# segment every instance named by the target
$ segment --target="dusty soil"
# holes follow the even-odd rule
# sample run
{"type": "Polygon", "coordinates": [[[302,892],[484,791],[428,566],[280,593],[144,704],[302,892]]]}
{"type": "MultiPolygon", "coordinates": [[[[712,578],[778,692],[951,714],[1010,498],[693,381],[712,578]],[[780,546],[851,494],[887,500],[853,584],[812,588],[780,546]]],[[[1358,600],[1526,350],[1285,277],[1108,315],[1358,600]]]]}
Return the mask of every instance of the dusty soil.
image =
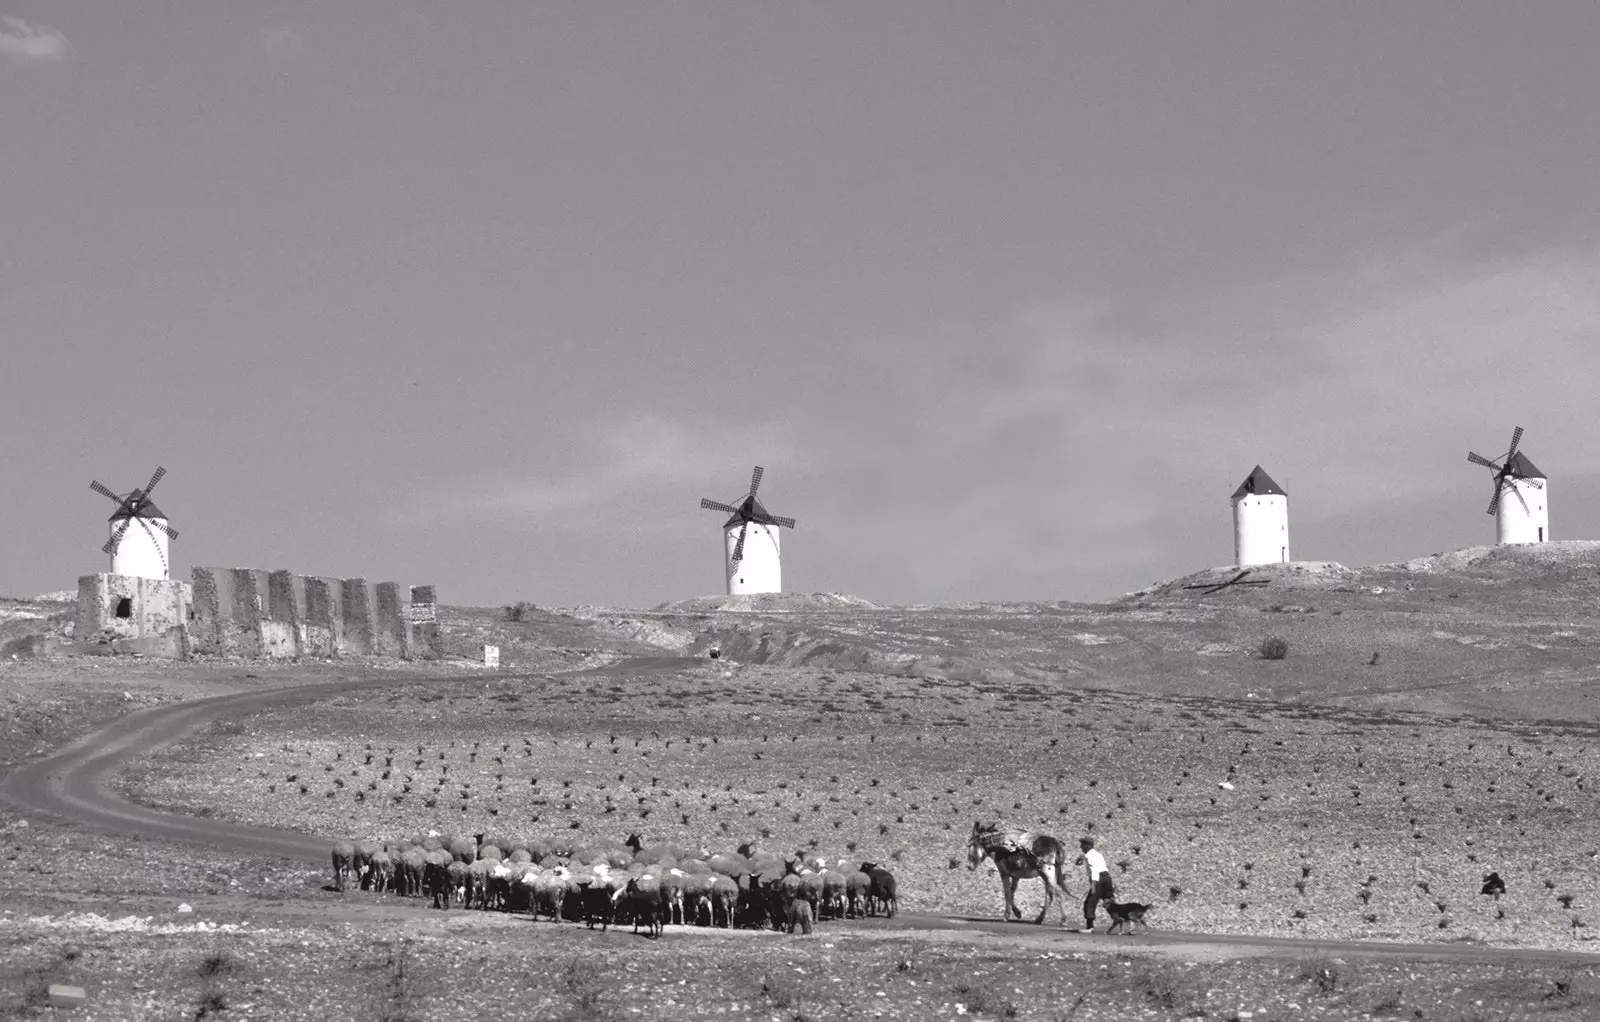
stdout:
{"type": "MultiPolygon", "coordinates": [[[[1069,837],[1096,835],[1125,899],[1156,903],[1162,927],[1212,933],[1455,942],[1575,949],[1592,946],[1600,835],[1587,826],[1600,753],[1593,731],[1327,708],[1130,697],[1123,694],[703,663],[668,673],[504,678],[463,686],[405,685],[217,723],[183,744],[137,762],[122,774],[124,791],[139,802],[239,822],[339,836],[395,838],[427,831],[622,840],[630,834],[728,851],[750,839],[776,849],[811,848],[831,859],[888,863],[898,874],[907,908],[973,914],[997,912],[1000,892],[991,867],[968,871],[966,840],[973,821],[1002,820],[1069,837]],[[1505,897],[1484,898],[1478,888],[1491,869],[1508,879],[1505,897]]],[[[1038,911],[1040,884],[1024,886],[1025,913],[1038,911]]]]}
{"type": "Polygon", "coordinates": [[[479,913],[435,914],[385,921],[281,918],[268,909],[241,923],[202,915],[0,917],[0,948],[13,1009],[44,981],[78,981],[88,986],[92,1005],[75,1018],[135,1020],[204,1017],[248,1019],[453,1019],[486,1017],[568,1019],[952,1019],[964,1017],[1046,1020],[1369,1018],[1577,1020],[1591,1018],[1600,990],[1593,972],[1569,963],[1456,963],[1319,955],[1295,958],[1162,954],[1070,934],[1045,939],[831,927],[806,938],[738,931],[669,930],[659,941],[479,913]]]}
{"type": "MultiPolygon", "coordinates": [[[[1273,570],[1270,585],[1203,596],[1184,586],[1225,577],[1219,569],[1158,585],[1110,604],[997,604],[885,609],[837,595],[731,604],[718,598],[643,610],[448,609],[450,662],[433,666],[37,659],[31,636],[61,625],[61,608],[19,600],[0,605],[0,763],[33,758],[132,710],[214,694],[340,679],[393,678],[384,689],[220,722],[140,760],[118,783],[135,798],[213,820],[273,823],[327,836],[452,831],[643,833],[730,845],[747,838],[890,862],[903,881],[904,927],[866,921],[825,922],[814,937],[671,930],[660,942],[480,912],[433,912],[392,896],[329,893],[323,864],[98,833],[0,808],[0,1016],[40,1017],[43,983],[82,982],[92,995],[80,1018],[458,1018],[480,1013],[533,1018],[1247,1018],[1590,1019],[1600,1014],[1600,983],[1589,938],[1597,884],[1593,790],[1600,634],[1591,615],[1600,584],[1595,544],[1553,544],[1535,551],[1474,550],[1359,570],[1319,564],[1273,570]],[[1154,903],[1155,935],[1123,938],[960,921],[998,916],[999,887],[988,867],[965,869],[965,833],[976,818],[1100,836],[1123,894],[1154,903]],[[715,647],[723,658],[685,670],[629,672],[622,657],[664,651],[703,655],[715,647]],[[490,677],[469,664],[486,641],[501,645],[509,670],[490,677]],[[1490,868],[1509,881],[1501,899],[1476,893],[1490,868]],[[1259,658],[1267,635],[1288,641],[1285,660],[1259,658]]],[[[1037,884],[1024,885],[1024,910],[1038,909],[1037,884]]]]}

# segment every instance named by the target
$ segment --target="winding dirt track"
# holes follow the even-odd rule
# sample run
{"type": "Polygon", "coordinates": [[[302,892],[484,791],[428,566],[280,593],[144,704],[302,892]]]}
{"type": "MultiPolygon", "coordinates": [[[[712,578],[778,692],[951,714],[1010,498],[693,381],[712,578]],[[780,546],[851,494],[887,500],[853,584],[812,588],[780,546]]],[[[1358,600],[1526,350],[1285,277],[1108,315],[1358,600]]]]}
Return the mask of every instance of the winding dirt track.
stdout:
{"type": "MultiPolygon", "coordinates": [[[[405,677],[317,684],[231,694],[155,707],[130,714],[44,758],[15,767],[0,779],[0,797],[27,813],[55,818],[100,832],[123,833],[199,845],[244,854],[290,858],[326,865],[329,848],[328,840],[294,831],[250,826],[159,811],[122,799],[110,791],[107,783],[123,763],[175,742],[218,719],[233,718],[265,709],[309,703],[359,690],[425,682],[430,684],[483,683],[484,675],[434,678],[405,677]]],[[[1145,931],[1128,938],[1113,938],[996,920],[903,911],[892,920],[865,920],[866,929],[885,931],[963,931],[1006,939],[1087,949],[1115,944],[1155,946],[1178,952],[1254,954],[1392,956],[1415,960],[1576,963],[1593,964],[1598,956],[1587,953],[1494,948],[1459,944],[1401,944],[1145,931]]],[[[685,658],[653,657],[634,659],[580,673],[646,673],[680,668],[694,662],[685,658]]]]}

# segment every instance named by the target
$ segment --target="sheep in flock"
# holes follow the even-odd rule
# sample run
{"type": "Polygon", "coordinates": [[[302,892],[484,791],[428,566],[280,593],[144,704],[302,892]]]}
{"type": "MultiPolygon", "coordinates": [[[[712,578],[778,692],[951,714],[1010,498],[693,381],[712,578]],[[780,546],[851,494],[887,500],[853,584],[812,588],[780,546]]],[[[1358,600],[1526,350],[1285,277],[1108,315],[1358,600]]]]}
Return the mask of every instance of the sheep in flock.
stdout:
{"type": "Polygon", "coordinates": [[[822,873],[811,872],[800,875],[800,896],[810,904],[814,920],[822,918],[825,901],[825,879],[822,873]]]}
{"type": "Polygon", "coordinates": [[[711,901],[711,924],[716,925],[719,912],[722,928],[730,928],[733,924],[740,893],[740,889],[736,880],[728,876],[719,874],[712,878],[710,895],[711,901]]]}
{"type": "Polygon", "coordinates": [[[385,851],[379,851],[373,855],[371,860],[372,888],[380,893],[388,890],[394,877],[395,869],[395,864],[389,853],[385,851]]]}
{"type": "Polygon", "coordinates": [[[580,892],[580,899],[584,922],[591,930],[598,921],[604,933],[613,920],[615,909],[614,893],[607,877],[597,876],[591,873],[576,877],[580,892]]]}
{"type": "Polygon", "coordinates": [[[468,908],[488,908],[489,895],[490,861],[479,858],[468,865],[467,891],[462,905],[468,908]]]}
{"type": "Polygon", "coordinates": [[[668,922],[682,925],[685,921],[685,884],[688,874],[676,868],[668,868],[657,877],[662,902],[667,908],[669,917],[668,922]]]}
{"type": "Polygon", "coordinates": [[[867,904],[868,913],[876,915],[879,910],[891,918],[896,914],[898,906],[896,880],[891,872],[873,863],[863,862],[860,870],[868,875],[870,882],[867,904]]]}
{"type": "Polygon", "coordinates": [[[451,861],[446,853],[436,850],[426,852],[424,859],[423,878],[423,894],[431,898],[433,908],[448,907],[450,880],[447,864],[451,861]]]}
{"type": "Polygon", "coordinates": [[[735,879],[751,871],[748,861],[741,856],[732,856],[724,854],[714,854],[707,860],[709,868],[714,872],[735,879]]]}
{"type": "Polygon", "coordinates": [[[399,893],[405,896],[420,897],[425,892],[424,881],[426,862],[426,853],[419,847],[411,847],[402,853],[399,863],[399,882],[397,886],[399,893]]]}
{"type": "Polygon", "coordinates": [[[651,936],[659,938],[663,931],[669,907],[658,879],[648,874],[630,878],[620,895],[624,909],[632,917],[633,931],[636,935],[642,922],[651,936]]]}
{"type": "Polygon", "coordinates": [[[869,876],[859,870],[854,870],[845,876],[848,915],[853,918],[859,917],[865,914],[866,906],[866,901],[869,895],[871,883],[869,876]]]}
{"type": "Polygon", "coordinates": [[[447,888],[444,906],[447,910],[453,902],[459,902],[466,908],[466,897],[471,885],[470,865],[458,859],[453,859],[446,864],[447,888]]]}
{"type": "Polygon", "coordinates": [[[355,847],[353,841],[341,840],[332,845],[331,856],[332,868],[334,876],[334,889],[341,892],[345,890],[345,885],[352,872],[355,852],[355,847]]]}
{"type": "Polygon", "coordinates": [[[831,869],[824,869],[821,874],[823,887],[819,918],[844,918],[846,910],[846,895],[847,885],[844,875],[831,869]]]}
{"type": "Polygon", "coordinates": [[[515,871],[503,861],[491,861],[486,908],[509,909],[511,897],[511,882],[515,871]]]}
{"type": "Polygon", "coordinates": [[[372,879],[370,875],[373,856],[382,850],[381,845],[371,840],[359,840],[353,843],[352,868],[358,879],[359,889],[368,890],[371,886],[372,879]]]}
{"type": "Polygon", "coordinates": [[[435,907],[526,912],[533,917],[584,922],[590,927],[633,922],[658,934],[666,925],[753,926],[785,930],[836,918],[898,913],[897,886],[893,873],[873,863],[850,864],[804,850],[785,855],[747,845],[748,855],[709,851],[678,843],[645,844],[636,833],[627,842],[587,839],[575,833],[546,840],[479,835],[448,837],[432,832],[392,841],[339,840],[333,844],[332,859],[337,890],[355,873],[363,888],[431,898],[435,907]]]}
{"type": "Polygon", "coordinates": [[[541,915],[549,915],[553,922],[559,922],[566,889],[565,878],[558,878],[554,871],[534,868],[523,873],[517,883],[517,887],[526,889],[530,915],[536,920],[541,915]]]}
{"type": "Polygon", "coordinates": [[[813,915],[810,903],[803,898],[796,898],[788,904],[786,914],[787,932],[792,935],[798,927],[803,935],[810,935],[813,930],[813,915]]]}
{"type": "Polygon", "coordinates": [[[711,925],[714,917],[712,895],[716,875],[709,872],[690,873],[684,878],[681,922],[687,925],[711,925]],[[701,923],[701,918],[705,918],[705,923],[701,923]]]}

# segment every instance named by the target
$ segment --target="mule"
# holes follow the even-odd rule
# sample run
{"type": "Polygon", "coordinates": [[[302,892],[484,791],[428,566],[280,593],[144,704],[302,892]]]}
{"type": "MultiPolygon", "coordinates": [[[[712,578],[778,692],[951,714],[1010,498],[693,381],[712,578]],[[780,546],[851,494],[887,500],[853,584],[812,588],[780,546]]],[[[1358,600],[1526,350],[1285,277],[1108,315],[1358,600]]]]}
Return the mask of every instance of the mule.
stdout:
{"type": "Polygon", "coordinates": [[[1007,828],[1000,825],[975,823],[969,842],[969,868],[974,869],[986,858],[993,860],[1001,878],[1006,920],[1023,918],[1015,902],[1015,891],[1022,880],[1038,878],[1045,886],[1045,903],[1034,922],[1041,925],[1059,896],[1064,922],[1067,902],[1065,871],[1068,853],[1063,843],[1051,835],[1007,828]]]}

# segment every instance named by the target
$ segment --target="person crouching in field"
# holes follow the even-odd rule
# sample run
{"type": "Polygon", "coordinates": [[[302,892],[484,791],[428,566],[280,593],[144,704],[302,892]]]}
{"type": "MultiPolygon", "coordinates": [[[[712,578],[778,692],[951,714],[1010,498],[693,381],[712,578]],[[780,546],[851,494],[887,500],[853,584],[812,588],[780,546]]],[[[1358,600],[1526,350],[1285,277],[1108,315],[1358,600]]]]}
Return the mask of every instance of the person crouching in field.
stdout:
{"type": "Polygon", "coordinates": [[[1085,865],[1088,882],[1088,891],[1083,904],[1085,923],[1082,933],[1093,933],[1098,905],[1103,900],[1110,901],[1114,896],[1114,885],[1102,854],[1094,848],[1094,840],[1086,836],[1079,841],[1082,854],[1078,861],[1085,865]]]}

